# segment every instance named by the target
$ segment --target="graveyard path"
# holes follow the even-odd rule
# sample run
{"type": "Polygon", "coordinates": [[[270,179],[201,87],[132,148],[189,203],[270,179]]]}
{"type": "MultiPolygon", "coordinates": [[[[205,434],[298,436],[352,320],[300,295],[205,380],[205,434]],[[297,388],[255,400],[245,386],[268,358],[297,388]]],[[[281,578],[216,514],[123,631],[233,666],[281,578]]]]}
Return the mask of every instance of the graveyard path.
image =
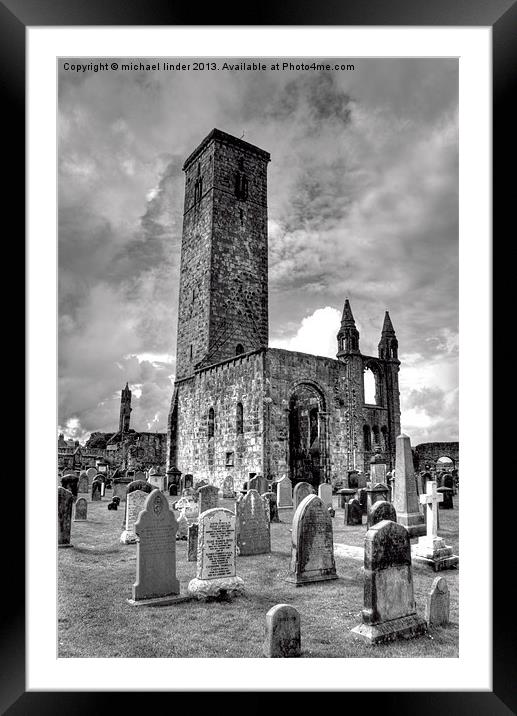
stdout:
{"type": "MultiPolygon", "coordinates": [[[[123,504],[117,512],[106,510],[112,494],[109,490],[101,502],[88,502],[87,522],[73,522],[71,539],[75,549],[59,550],[59,657],[115,657],[205,658],[210,657],[261,658],[266,611],[278,603],[290,603],[300,612],[302,632],[302,658],[391,657],[454,657],[458,655],[458,592],[459,570],[444,571],[451,593],[451,624],[446,628],[433,629],[430,637],[375,647],[363,643],[350,630],[359,623],[363,600],[362,554],[366,525],[350,527],[343,525],[343,513],[334,497],[335,516],[333,525],[337,579],[297,587],[285,581],[290,558],[292,510],[280,511],[281,523],[271,523],[272,549],[271,554],[237,557],[237,574],[244,579],[246,594],[232,602],[190,602],[158,608],[132,607],[126,602],[136,575],[136,546],[119,543],[124,513],[123,504]]],[[[417,612],[424,614],[427,594],[436,575],[427,567],[415,564],[413,571],[417,612]]],[[[176,546],[177,575],[183,593],[196,572],[196,562],[187,562],[187,541],[177,541],[176,546]]],[[[458,555],[458,514],[456,497],[454,511],[440,511],[440,532],[458,555]]],[[[233,500],[221,500],[220,505],[233,510],[233,500]]]]}

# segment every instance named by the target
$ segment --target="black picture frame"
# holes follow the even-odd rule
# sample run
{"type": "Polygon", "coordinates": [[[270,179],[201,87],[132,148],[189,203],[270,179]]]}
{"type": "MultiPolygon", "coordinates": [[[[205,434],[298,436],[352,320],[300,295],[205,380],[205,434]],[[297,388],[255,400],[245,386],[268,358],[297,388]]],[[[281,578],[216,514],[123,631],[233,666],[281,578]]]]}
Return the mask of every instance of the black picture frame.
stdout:
{"type": "MultiPolygon", "coordinates": [[[[253,4],[245,17],[229,5],[213,4],[202,11],[202,23],[198,6],[157,0],[88,0],[4,0],[0,5],[0,85],[7,128],[5,148],[13,153],[9,166],[10,178],[5,201],[18,218],[13,232],[24,263],[23,218],[25,214],[25,32],[28,26],[234,25],[477,26],[491,26],[493,33],[493,182],[494,238],[510,226],[508,212],[514,203],[515,181],[505,179],[513,176],[509,146],[515,121],[510,111],[511,84],[517,64],[515,34],[517,11],[513,0],[472,0],[468,2],[412,0],[352,0],[340,4],[327,0],[311,4],[295,1],[253,4]]],[[[494,520],[493,595],[493,692],[375,692],[346,694],[343,706],[351,708],[350,697],[368,698],[368,707],[422,716],[440,713],[505,715],[516,712],[515,667],[515,649],[512,637],[513,615],[512,593],[507,588],[508,556],[503,564],[504,545],[514,546],[507,535],[509,520],[494,520]]],[[[25,692],[25,604],[23,596],[25,549],[23,534],[18,523],[14,538],[10,541],[9,589],[2,590],[6,603],[2,612],[4,619],[1,644],[0,711],[14,716],[32,714],[92,714],[100,704],[109,709],[119,703],[120,693],[78,692],[25,692]]],[[[252,709],[268,708],[268,694],[258,692],[252,709]]],[[[137,708],[143,695],[134,693],[130,695],[132,708],[137,708]]],[[[313,695],[304,693],[304,700],[313,695]]]]}

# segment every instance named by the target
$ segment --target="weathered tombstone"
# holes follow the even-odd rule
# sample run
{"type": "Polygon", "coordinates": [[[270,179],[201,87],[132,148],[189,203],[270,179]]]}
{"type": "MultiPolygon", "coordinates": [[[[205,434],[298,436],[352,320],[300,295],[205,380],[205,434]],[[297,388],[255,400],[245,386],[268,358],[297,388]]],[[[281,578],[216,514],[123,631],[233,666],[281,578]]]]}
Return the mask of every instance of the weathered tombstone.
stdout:
{"type": "Polygon", "coordinates": [[[292,482],[286,475],[276,483],[277,501],[277,506],[279,510],[286,509],[291,509],[293,505],[292,488],[292,482]]]}
{"type": "Polygon", "coordinates": [[[381,521],[388,520],[395,522],[398,520],[394,506],[386,500],[377,500],[372,506],[367,518],[367,524],[368,528],[381,521]]]}
{"type": "Polygon", "coordinates": [[[269,512],[269,516],[270,522],[276,523],[280,522],[278,511],[276,494],[272,492],[266,492],[262,497],[263,501],[267,504],[267,509],[269,512]]]}
{"type": "Polygon", "coordinates": [[[346,488],[357,490],[359,487],[358,474],[358,470],[350,470],[347,475],[346,484],[346,488]]]}
{"type": "Polygon", "coordinates": [[[176,538],[177,524],[174,514],[169,508],[167,499],[160,490],[154,489],[147,497],[144,507],[139,516],[135,525],[135,532],[138,537],[136,566],[137,576],[132,589],[132,599],[127,600],[132,605],[147,604],[145,605],[160,604],[177,601],[180,590],[179,582],[176,576],[176,538]]]}
{"type": "Polygon", "coordinates": [[[76,521],[83,521],[87,520],[87,499],[82,497],[77,499],[75,503],[74,517],[73,520],[76,521]]]}
{"type": "Polygon", "coordinates": [[[188,526],[188,545],[187,550],[188,558],[187,556],[188,561],[197,561],[198,537],[198,532],[199,528],[198,523],[194,523],[188,526]]]}
{"type": "Polygon", "coordinates": [[[79,477],[78,486],[78,493],[88,493],[89,491],[88,478],[86,471],[82,471],[79,477]]]}
{"type": "Polygon", "coordinates": [[[120,498],[121,502],[125,502],[126,500],[128,486],[132,481],[132,479],[125,477],[127,478],[115,478],[113,481],[113,496],[116,496],[120,498]]]}
{"type": "Polygon", "coordinates": [[[269,491],[269,487],[267,478],[262,475],[257,475],[255,479],[257,480],[257,486],[255,489],[260,493],[258,494],[262,495],[269,491]]]}
{"type": "Polygon", "coordinates": [[[235,495],[234,485],[234,481],[232,475],[227,475],[223,481],[222,490],[222,497],[225,499],[233,499],[235,495]]]}
{"type": "Polygon", "coordinates": [[[146,474],[141,470],[137,470],[135,473],[133,480],[133,481],[140,480],[146,481],[147,479],[146,474]]]}
{"type": "Polygon", "coordinates": [[[183,494],[183,491],[194,487],[194,476],[191,474],[186,474],[181,477],[180,487],[181,485],[181,494],[183,494]]]}
{"type": "Polygon", "coordinates": [[[266,615],[266,631],[263,649],[264,656],[271,658],[292,658],[300,656],[301,648],[301,640],[300,617],[299,613],[293,606],[285,604],[278,604],[270,609],[266,615]]]}
{"type": "Polygon", "coordinates": [[[386,473],[387,475],[387,464],[385,459],[381,453],[377,452],[370,460],[370,476],[372,484],[373,485],[380,483],[387,485],[386,473]]]}
{"type": "Polygon", "coordinates": [[[431,589],[428,594],[426,605],[426,610],[425,617],[428,625],[439,626],[446,625],[449,621],[450,599],[450,593],[446,579],[442,577],[436,577],[433,582],[431,589]]]}
{"type": "MultiPolygon", "coordinates": [[[[139,479],[140,480],[133,480],[127,484],[125,494],[126,498],[125,503],[124,520],[122,526],[125,531],[127,528],[128,502],[130,494],[137,491],[143,492],[147,494],[151,493],[156,488],[148,483],[147,481],[139,479]]],[[[135,523],[139,513],[137,512],[134,516],[133,526],[135,523]]],[[[134,542],[134,540],[129,542],[130,543],[134,542]]],[[[120,497],[118,497],[119,501],[120,503],[120,497]]]]}
{"type": "Polygon", "coordinates": [[[443,501],[439,504],[439,509],[454,509],[453,498],[453,489],[446,487],[439,487],[437,491],[443,495],[443,501]]]}
{"type": "Polygon", "coordinates": [[[258,486],[259,480],[258,476],[255,476],[249,479],[247,486],[247,490],[257,490],[258,492],[258,486]]]}
{"type": "Polygon", "coordinates": [[[358,472],[357,473],[357,486],[359,489],[364,488],[366,488],[367,482],[367,475],[360,471],[358,472]]]}
{"type": "Polygon", "coordinates": [[[346,504],[344,510],[344,524],[351,526],[362,525],[363,508],[358,498],[352,498],[346,504]]]}
{"type": "Polygon", "coordinates": [[[61,486],[66,489],[70,491],[75,498],[77,498],[79,477],[74,474],[68,473],[61,478],[61,486]]]}
{"type": "Polygon", "coordinates": [[[210,509],[215,509],[218,505],[219,495],[219,491],[217,487],[213,485],[206,485],[198,488],[198,494],[199,514],[210,509]]]}
{"type": "Polygon", "coordinates": [[[367,527],[371,526],[368,517],[373,505],[378,501],[386,501],[388,496],[388,489],[386,485],[380,483],[378,484],[366,489],[367,499],[367,527]]]}
{"type": "Polygon", "coordinates": [[[264,508],[264,504],[260,495],[257,490],[249,490],[236,504],[237,555],[244,556],[268,553],[271,551],[270,538],[270,528],[269,519],[266,515],[264,508]]]}
{"type": "Polygon", "coordinates": [[[61,548],[74,546],[70,542],[70,538],[72,514],[72,509],[74,501],[74,497],[70,491],[62,487],[58,487],[58,547],[61,548]]]}
{"type": "Polygon", "coordinates": [[[178,487],[176,484],[172,483],[170,483],[169,486],[169,496],[177,496],[178,492],[178,487]]]}
{"type": "Polygon", "coordinates": [[[427,493],[420,496],[420,502],[426,506],[427,513],[426,518],[426,536],[419,538],[414,550],[414,560],[431,565],[435,571],[457,567],[459,561],[458,557],[452,554],[452,547],[446,545],[444,539],[439,537],[437,533],[438,525],[438,507],[444,498],[437,489],[435,482],[427,482],[427,493]]]}
{"type": "Polygon", "coordinates": [[[178,519],[177,522],[178,529],[176,535],[176,540],[186,540],[188,536],[189,522],[184,510],[182,510],[178,519]]]}
{"type": "Polygon", "coordinates": [[[167,478],[165,474],[161,474],[157,472],[155,468],[153,473],[151,470],[147,478],[147,482],[156,488],[162,491],[166,491],[166,486],[167,478]]]}
{"type": "Polygon", "coordinates": [[[402,434],[396,438],[396,477],[393,503],[397,514],[398,523],[407,528],[411,538],[425,534],[426,529],[423,516],[420,512],[418,496],[416,489],[413,461],[410,439],[407,435],[402,434]]]}
{"type": "Polygon", "coordinates": [[[321,483],[318,488],[318,496],[327,507],[332,507],[332,488],[331,484],[327,483],[321,483]]]}
{"type": "Polygon", "coordinates": [[[141,512],[143,511],[149,492],[139,489],[135,489],[127,494],[125,518],[125,528],[120,537],[120,542],[124,544],[134,544],[138,541],[135,531],[135,525],[141,512]]]}
{"type": "Polygon", "coordinates": [[[367,514],[367,488],[359,488],[357,491],[357,498],[361,506],[363,514],[367,514]]]}
{"type": "Polygon", "coordinates": [[[88,479],[88,483],[90,489],[91,485],[97,474],[97,469],[93,467],[90,467],[86,472],[88,479]]]}
{"type": "Polygon", "coordinates": [[[345,506],[349,503],[351,499],[357,495],[356,489],[352,488],[343,488],[338,491],[339,507],[345,510],[345,506]]]}
{"type": "Polygon", "coordinates": [[[197,570],[196,578],[189,582],[188,589],[190,594],[201,600],[237,595],[243,592],[244,584],[242,579],[236,575],[236,547],[235,530],[236,518],[234,513],[224,508],[215,508],[200,514],[199,520],[197,570]]]}
{"type": "Polygon", "coordinates": [[[405,527],[392,521],[384,520],[374,525],[366,534],[364,564],[364,608],[362,612],[362,623],[351,630],[371,643],[378,643],[401,638],[411,638],[426,633],[426,621],[416,614],[411,563],[411,549],[409,532],[405,527]]]}
{"type": "Polygon", "coordinates": [[[101,487],[102,483],[101,481],[96,479],[92,483],[91,501],[100,501],[101,499],[101,487]]]}
{"type": "Polygon", "coordinates": [[[288,575],[286,580],[299,586],[310,582],[330,580],[337,578],[334,556],[332,520],[323,502],[315,494],[309,494],[301,502],[293,517],[292,532],[291,561],[288,575]]]}
{"type": "Polygon", "coordinates": [[[303,500],[310,494],[314,494],[314,489],[308,482],[302,481],[296,484],[294,488],[293,495],[293,509],[296,511],[303,500]]]}
{"type": "Polygon", "coordinates": [[[194,519],[198,517],[199,511],[198,503],[195,501],[194,497],[190,495],[182,497],[173,504],[173,509],[179,511],[184,511],[188,519],[194,519]]]}

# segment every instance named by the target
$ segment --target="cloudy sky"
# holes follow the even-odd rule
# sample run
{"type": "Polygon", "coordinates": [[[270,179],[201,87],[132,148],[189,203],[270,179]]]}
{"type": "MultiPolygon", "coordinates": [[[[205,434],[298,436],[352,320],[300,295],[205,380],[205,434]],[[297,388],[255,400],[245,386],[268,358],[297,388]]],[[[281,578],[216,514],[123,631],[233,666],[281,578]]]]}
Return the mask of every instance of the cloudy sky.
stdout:
{"type": "Polygon", "coordinates": [[[89,72],[59,71],[59,431],[82,442],[93,431],[117,430],[121,388],[128,381],[133,393],[131,427],[141,431],[165,431],[173,381],[184,180],[181,168],[185,158],[215,126],[271,152],[268,178],[270,345],[333,357],[344,299],[349,297],[359,331],[361,352],[375,356],[385,309],[389,310],[399,340],[402,425],[414,444],[430,440],[458,440],[458,72],[457,60],[431,59],[344,59],[355,64],[355,71],[89,72]]]}

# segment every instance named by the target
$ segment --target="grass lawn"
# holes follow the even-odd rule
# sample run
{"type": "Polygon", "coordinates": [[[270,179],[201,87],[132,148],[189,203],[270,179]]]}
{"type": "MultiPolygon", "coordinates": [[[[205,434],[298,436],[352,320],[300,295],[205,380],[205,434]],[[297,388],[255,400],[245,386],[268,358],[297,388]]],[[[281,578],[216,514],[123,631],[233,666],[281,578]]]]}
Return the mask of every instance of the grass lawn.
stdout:
{"type": "MultiPolygon", "coordinates": [[[[432,628],[427,637],[375,646],[368,645],[349,630],[361,622],[360,612],[363,606],[363,584],[362,561],[336,555],[336,568],[340,579],[297,587],[284,581],[289,566],[292,510],[280,511],[281,523],[271,524],[271,555],[237,557],[237,573],[244,581],[247,593],[231,602],[189,602],[162,607],[137,607],[127,604],[136,575],[136,545],[124,545],[119,542],[124,514],[123,502],[118,511],[107,511],[110,490],[101,502],[88,502],[88,521],[72,522],[71,549],[58,549],[58,657],[200,658],[205,657],[261,658],[266,612],[277,603],[288,603],[297,608],[301,615],[302,658],[381,657],[458,657],[458,569],[435,574],[430,567],[413,563],[413,574],[417,612],[424,617],[426,596],[437,574],[447,579],[451,596],[450,624],[444,628],[432,628]]],[[[365,526],[343,526],[343,515],[335,495],[334,543],[364,547],[365,526]]],[[[459,495],[455,495],[454,510],[440,510],[440,534],[458,555],[458,517],[459,495]]],[[[196,574],[196,562],[187,562],[187,541],[177,541],[176,546],[177,573],[182,593],[186,592],[188,583],[196,574]]],[[[220,506],[234,509],[233,500],[220,500],[220,506]]]]}

